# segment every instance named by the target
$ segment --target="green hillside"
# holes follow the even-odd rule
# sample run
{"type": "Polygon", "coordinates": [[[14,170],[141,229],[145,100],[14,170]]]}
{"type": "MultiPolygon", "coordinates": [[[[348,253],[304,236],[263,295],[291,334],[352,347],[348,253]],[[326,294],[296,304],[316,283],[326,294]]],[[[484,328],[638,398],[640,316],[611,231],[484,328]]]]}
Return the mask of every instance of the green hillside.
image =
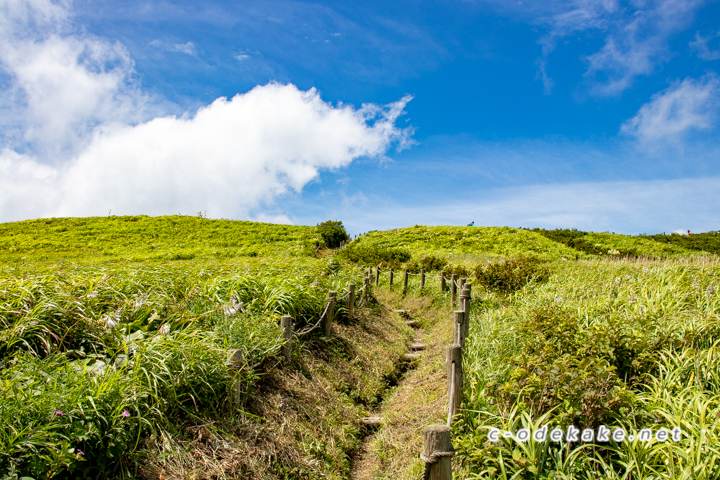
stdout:
{"type": "Polygon", "coordinates": [[[544,259],[575,258],[576,255],[586,256],[580,252],[547,238],[536,232],[506,227],[435,227],[416,226],[406,228],[368,233],[355,240],[359,246],[406,249],[415,258],[425,255],[436,255],[444,257],[451,261],[471,261],[481,259],[503,258],[523,256],[534,256],[544,259]]]}
{"type": "Polygon", "coordinates": [[[0,224],[0,262],[24,261],[55,260],[63,259],[88,263],[127,260],[136,262],[157,260],[220,259],[250,257],[279,254],[290,256],[312,256],[321,240],[314,227],[278,225],[244,221],[217,220],[188,216],[170,216],[152,217],[144,216],[69,218],[52,218],[0,224]]]}
{"type": "Polygon", "coordinates": [[[697,250],[679,242],[658,242],[656,236],[633,236],[602,232],[586,232],[573,229],[564,229],[548,230],[536,228],[532,230],[547,238],[572,248],[577,251],[590,255],[605,256],[640,256],[658,258],[665,258],[683,256],[695,256],[701,254],[697,250]]]}

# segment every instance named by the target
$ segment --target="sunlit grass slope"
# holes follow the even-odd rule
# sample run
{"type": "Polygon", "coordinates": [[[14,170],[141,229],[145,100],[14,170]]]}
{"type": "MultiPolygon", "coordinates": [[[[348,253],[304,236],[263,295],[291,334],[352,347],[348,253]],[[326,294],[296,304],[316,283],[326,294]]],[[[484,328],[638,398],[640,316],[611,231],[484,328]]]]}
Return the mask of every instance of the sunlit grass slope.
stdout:
{"type": "Polygon", "coordinates": [[[436,255],[446,257],[451,261],[474,260],[478,258],[498,258],[522,256],[536,256],[543,259],[575,258],[576,254],[585,257],[583,253],[547,238],[536,232],[506,227],[435,227],[415,226],[406,228],[377,232],[370,232],[356,240],[361,245],[395,248],[400,247],[408,250],[414,258],[426,255],[436,255]]]}
{"type": "Polygon", "coordinates": [[[720,341],[720,265],[716,259],[677,260],[630,262],[610,260],[552,263],[549,280],[503,295],[480,288],[473,308],[472,323],[464,360],[467,371],[467,389],[457,441],[472,478],[675,479],[715,479],[720,477],[720,384],[718,380],[718,345],[720,341]],[[564,428],[571,424],[578,428],[622,428],[636,439],[619,442],[520,442],[515,437],[494,443],[486,440],[490,427],[516,432],[523,427],[533,431],[543,425],[564,428]],[[638,441],[638,432],[645,428],[655,431],[678,427],[683,431],[681,441],[638,441]]]}
{"type": "Polygon", "coordinates": [[[213,259],[244,258],[277,254],[288,256],[311,256],[321,241],[314,227],[278,225],[244,221],[217,220],[188,216],[111,216],[105,217],[42,219],[0,224],[0,262],[56,260],[63,259],[88,263],[98,262],[105,263],[112,260],[141,261],[187,260],[195,258],[213,259]]]}
{"type": "Polygon", "coordinates": [[[704,255],[708,253],[717,253],[716,246],[716,237],[708,234],[702,234],[702,240],[691,242],[683,242],[680,235],[667,236],[663,235],[647,236],[633,236],[604,232],[586,232],[573,229],[558,229],[554,230],[534,229],[533,232],[537,232],[550,239],[559,242],[585,254],[601,256],[638,256],[658,258],[682,257],[704,255]]]}
{"type": "MultiPolygon", "coordinates": [[[[354,334],[347,324],[344,294],[350,281],[362,286],[362,272],[349,265],[344,267],[314,256],[321,239],[313,228],[183,217],[140,217],[35,220],[0,225],[0,460],[0,472],[9,472],[10,478],[157,478],[162,471],[192,472],[193,478],[286,478],[289,471],[299,478],[344,478],[350,449],[355,448],[360,413],[356,398],[376,398],[385,376],[391,374],[405,337],[396,333],[390,343],[377,342],[366,334],[368,346],[350,340],[354,334]],[[256,413],[267,406],[253,407],[262,379],[272,367],[284,342],[278,323],[281,314],[293,315],[296,330],[316,322],[324,308],[329,289],[339,292],[335,316],[338,340],[322,340],[320,361],[308,349],[319,336],[304,337],[302,369],[324,390],[325,415],[308,423],[296,422],[290,434],[279,424],[270,424],[256,413]],[[387,351],[367,353],[367,363],[335,362],[334,357],[347,354],[348,344],[357,352],[385,346],[387,351]],[[247,439],[273,448],[277,457],[252,456],[251,452],[258,447],[247,439]],[[207,443],[233,445],[219,453],[207,447],[207,443]]],[[[309,394],[296,408],[307,408],[318,399],[309,394]]]]}

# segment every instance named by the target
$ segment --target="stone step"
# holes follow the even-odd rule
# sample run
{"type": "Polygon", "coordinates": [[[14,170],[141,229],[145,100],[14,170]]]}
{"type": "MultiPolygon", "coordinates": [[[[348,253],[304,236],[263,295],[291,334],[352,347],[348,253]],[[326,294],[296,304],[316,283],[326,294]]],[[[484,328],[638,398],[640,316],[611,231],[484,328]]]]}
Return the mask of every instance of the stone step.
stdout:
{"type": "Polygon", "coordinates": [[[426,345],[422,343],[418,342],[417,343],[413,343],[410,348],[414,351],[418,351],[423,350],[426,348],[426,345]]]}
{"type": "Polygon", "coordinates": [[[407,353],[403,355],[403,358],[406,360],[413,361],[419,359],[421,355],[420,353],[407,353]]]}
{"type": "Polygon", "coordinates": [[[373,416],[365,417],[362,419],[362,423],[366,425],[377,425],[381,423],[382,419],[379,415],[371,415],[373,416]]]}

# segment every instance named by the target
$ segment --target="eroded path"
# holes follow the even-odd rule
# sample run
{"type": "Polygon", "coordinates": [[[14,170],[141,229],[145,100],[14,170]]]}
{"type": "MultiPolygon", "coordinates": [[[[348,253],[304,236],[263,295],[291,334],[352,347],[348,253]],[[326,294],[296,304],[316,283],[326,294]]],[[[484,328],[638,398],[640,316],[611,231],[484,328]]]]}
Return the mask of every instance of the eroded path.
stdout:
{"type": "Polygon", "coordinates": [[[404,297],[386,292],[376,292],[377,298],[385,307],[394,311],[396,315],[404,315],[416,332],[406,355],[409,366],[395,387],[387,391],[377,412],[372,413],[377,422],[368,426],[369,432],[353,462],[350,480],[374,480],[378,479],[413,480],[421,477],[424,465],[418,456],[422,448],[422,430],[429,424],[443,422],[446,405],[445,347],[452,340],[452,324],[450,310],[426,297],[404,297]],[[406,316],[397,310],[407,312],[406,316]]]}

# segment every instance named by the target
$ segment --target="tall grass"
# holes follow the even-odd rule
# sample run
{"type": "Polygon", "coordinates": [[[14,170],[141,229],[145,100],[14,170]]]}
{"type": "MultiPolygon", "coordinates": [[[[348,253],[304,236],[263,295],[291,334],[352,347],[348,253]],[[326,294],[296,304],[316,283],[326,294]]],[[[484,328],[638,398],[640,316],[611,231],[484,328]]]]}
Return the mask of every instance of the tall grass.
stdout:
{"type": "Polygon", "coordinates": [[[564,478],[585,479],[718,478],[720,474],[720,435],[718,361],[720,338],[720,297],[716,287],[720,279],[720,266],[716,260],[702,262],[555,262],[549,281],[506,295],[479,291],[481,300],[475,303],[465,359],[468,377],[461,429],[456,439],[472,478],[564,478]],[[601,424],[614,428],[621,427],[636,438],[640,429],[682,428],[682,441],[625,441],[617,443],[519,442],[516,437],[492,443],[486,437],[492,427],[515,432],[524,426],[532,431],[544,424],[561,427],[596,428],[601,424]]]}

